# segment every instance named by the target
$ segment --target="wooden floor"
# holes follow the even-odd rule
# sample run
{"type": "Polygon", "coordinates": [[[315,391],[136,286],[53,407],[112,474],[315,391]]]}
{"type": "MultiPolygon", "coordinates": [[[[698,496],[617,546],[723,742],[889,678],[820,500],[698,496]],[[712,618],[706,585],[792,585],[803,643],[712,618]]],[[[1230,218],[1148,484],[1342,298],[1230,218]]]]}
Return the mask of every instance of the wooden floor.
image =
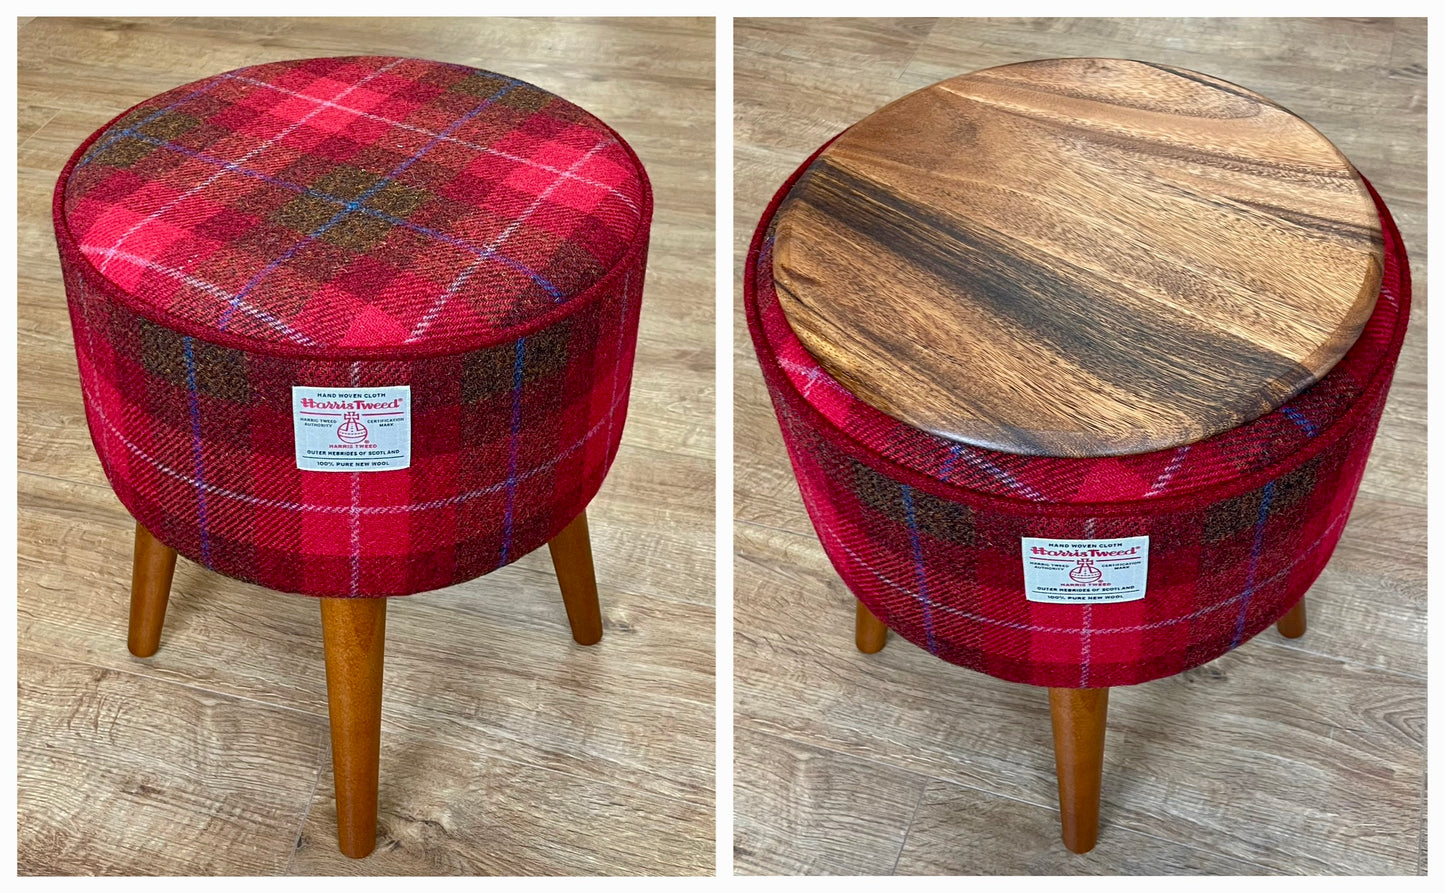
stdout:
{"type": "Polygon", "coordinates": [[[714,869],[713,301],[714,36],[712,20],[212,20],[22,20],[19,27],[19,522],[18,867],[21,874],[710,874],[714,869]],[[411,55],[475,65],[533,81],[597,113],[636,147],[653,181],[657,203],[630,414],[620,455],[589,513],[604,613],[605,639],[587,650],[572,643],[546,549],[473,583],[392,602],[389,613],[381,766],[381,839],[373,857],[354,863],[338,853],[317,602],[241,584],[180,561],[160,653],[149,661],[130,658],[124,646],[132,523],[107,486],[87,436],[50,218],[50,193],[66,157],[89,133],[135,102],[202,76],[262,61],[344,54],[411,55]]]}
{"type": "Polygon", "coordinates": [[[1070,855],[1059,840],[1047,698],[1041,689],[1011,684],[943,663],[895,636],[878,656],[861,655],[852,645],[853,600],[825,558],[804,513],[740,313],[736,317],[735,865],[738,873],[989,874],[1041,873],[1410,874],[1424,871],[1426,567],[1425,554],[1425,197],[1426,46],[1424,21],[894,20],[735,20],[735,284],[749,237],[774,188],[819,144],[888,101],[945,77],[999,64],[1055,56],[1113,56],[1163,62],[1204,71],[1262,92],[1305,118],[1333,140],[1382,193],[1401,226],[1411,256],[1416,300],[1409,337],[1354,513],[1332,562],[1310,594],[1308,636],[1289,642],[1270,631],[1204,668],[1114,693],[1111,699],[1100,841],[1088,856],[1070,855]]]}

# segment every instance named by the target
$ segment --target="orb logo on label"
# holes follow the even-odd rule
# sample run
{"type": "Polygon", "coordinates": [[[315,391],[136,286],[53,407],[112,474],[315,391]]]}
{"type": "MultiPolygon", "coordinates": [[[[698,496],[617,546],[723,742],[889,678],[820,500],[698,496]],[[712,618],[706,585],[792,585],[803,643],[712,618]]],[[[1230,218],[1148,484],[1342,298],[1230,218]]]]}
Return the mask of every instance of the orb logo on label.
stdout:
{"type": "Polygon", "coordinates": [[[1093,561],[1089,558],[1080,558],[1075,567],[1070,570],[1068,575],[1073,582],[1084,584],[1102,584],[1103,574],[1101,570],[1095,566],[1093,561]]]}
{"type": "Polygon", "coordinates": [[[336,430],[337,437],[344,443],[351,444],[361,443],[367,440],[368,428],[360,422],[359,412],[349,411],[344,414],[344,421],[336,430]]]}

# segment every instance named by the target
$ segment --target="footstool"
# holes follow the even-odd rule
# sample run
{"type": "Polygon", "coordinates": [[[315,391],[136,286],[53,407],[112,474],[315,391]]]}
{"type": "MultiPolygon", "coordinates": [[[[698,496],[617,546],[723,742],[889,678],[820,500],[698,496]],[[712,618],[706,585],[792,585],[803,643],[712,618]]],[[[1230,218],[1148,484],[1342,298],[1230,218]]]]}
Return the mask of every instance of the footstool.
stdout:
{"type": "Polygon", "coordinates": [[[531,84],[464,66],[405,58],[348,57],[288,61],[243,68],[187,84],[130,108],[84,142],[61,173],[54,195],[54,218],[89,429],[105,475],[137,522],[129,647],[140,658],[156,653],[177,552],[221,574],[276,590],[321,597],[341,850],[361,858],[375,847],[385,599],[463,583],[549,544],[575,641],[592,645],[603,635],[585,512],[617,453],[628,401],[652,208],[649,182],[637,157],[617,133],[581,108],[531,84]]]}
{"type": "Polygon", "coordinates": [[[866,653],[882,649],[888,628],[947,662],[1050,691],[1064,843],[1077,853],[1095,846],[1108,689],[1176,674],[1208,662],[1275,624],[1286,637],[1305,632],[1304,596],[1338,543],[1357,492],[1405,333],[1411,288],[1403,243],[1381,199],[1326,138],[1283,108],[1248,90],[1193,71],[1116,59],[1065,59],[1013,64],[947,80],[904,97],[854,125],[812,156],[780,189],[757,227],[744,276],[748,326],[808,513],[830,560],[858,600],[856,643],[866,653]]]}

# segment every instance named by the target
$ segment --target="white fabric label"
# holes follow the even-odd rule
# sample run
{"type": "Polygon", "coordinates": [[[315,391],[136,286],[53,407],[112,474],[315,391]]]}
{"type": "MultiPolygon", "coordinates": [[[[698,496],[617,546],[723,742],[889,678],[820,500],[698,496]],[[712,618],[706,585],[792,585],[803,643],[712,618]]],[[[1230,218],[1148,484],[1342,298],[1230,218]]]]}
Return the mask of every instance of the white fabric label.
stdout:
{"type": "Polygon", "coordinates": [[[411,410],[409,386],[342,389],[293,386],[293,416],[297,467],[301,470],[351,472],[399,470],[409,468],[411,443],[410,430],[411,410]]]}
{"type": "Polygon", "coordinates": [[[1022,537],[1022,551],[1026,597],[1029,601],[1068,604],[1088,604],[1126,602],[1144,598],[1146,592],[1149,539],[1146,535],[1108,540],[1057,540],[1022,537]]]}

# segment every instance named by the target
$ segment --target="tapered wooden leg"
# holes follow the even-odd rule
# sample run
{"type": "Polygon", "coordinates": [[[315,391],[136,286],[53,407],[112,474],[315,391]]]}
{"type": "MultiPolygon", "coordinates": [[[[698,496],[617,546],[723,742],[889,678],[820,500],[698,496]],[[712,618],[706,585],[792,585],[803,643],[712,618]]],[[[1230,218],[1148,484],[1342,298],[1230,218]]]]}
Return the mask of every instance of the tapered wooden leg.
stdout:
{"type": "Polygon", "coordinates": [[[876,653],[882,650],[886,643],[888,629],[882,622],[875,617],[860,600],[857,604],[856,625],[856,640],[857,648],[862,652],[870,654],[876,653]]]}
{"type": "Polygon", "coordinates": [[[321,605],[340,849],[347,856],[358,859],[369,855],[375,847],[378,801],[378,775],[386,598],[321,598],[321,605]]]}
{"type": "Polygon", "coordinates": [[[1086,853],[1095,846],[1097,834],[1107,706],[1109,689],[1088,689],[1049,688],[1064,845],[1076,853],[1086,853]]]}
{"type": "Polygon", "coordinates": [[[1306,632],[1306,611],[1305,600],[1303,596],[1290,611],[1277,622],[1277,629],[1281,635],[1287,638],[1299,638],[1306,632]]]}
{"type": "Polygon", "coordinates": [[[593,645],[602,639],[603,630],[586,516],[584,510],[548,544],[574,638],[580,645],[593,645]]]}
{"type": "Polygon", "coordinates": [[[167,606],[177,555],[176,551],[158,541],[146,528],[137,523],[135,535],[128,647],[130,652],[137,657],[151,657],[157,652],[167,606]]]}

